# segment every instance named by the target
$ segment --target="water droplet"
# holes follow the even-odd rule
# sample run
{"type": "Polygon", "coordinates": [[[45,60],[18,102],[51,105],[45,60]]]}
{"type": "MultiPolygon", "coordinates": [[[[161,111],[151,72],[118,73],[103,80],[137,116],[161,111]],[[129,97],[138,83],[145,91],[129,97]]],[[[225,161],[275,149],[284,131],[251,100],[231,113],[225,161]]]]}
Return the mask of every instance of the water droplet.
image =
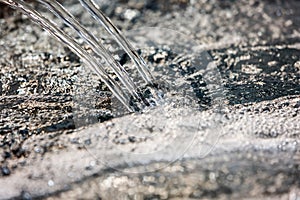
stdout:
{"type": "Polygon", "coordinates": [[[50,187],[54,186],[54,181],[53,180],[49,180],[48,183],[49,188],[50,187]]]}

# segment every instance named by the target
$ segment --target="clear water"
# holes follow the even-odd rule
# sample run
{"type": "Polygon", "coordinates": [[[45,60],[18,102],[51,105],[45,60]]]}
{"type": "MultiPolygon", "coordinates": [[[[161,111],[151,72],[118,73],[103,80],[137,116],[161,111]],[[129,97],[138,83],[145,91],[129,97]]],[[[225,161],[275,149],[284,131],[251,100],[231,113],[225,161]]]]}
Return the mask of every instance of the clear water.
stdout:
{"type": "Polygon", "coordinates": [[[116,26],[112,23],[110,19],[105,16],[101,11],[101,10],[96,8],[96,7],[91,0],[80,0],[81,4],[85,7],[98,22],[105,27],[105,28],[115,39],[118,43],[125,51],[134,62],[139,72],[142,76],[142,78],[147,82],[145,83],[152,84],[153,82],[153,78],[144,60],[137,53],[129,42],[121,33],[116,26]]]}
{"type": "MultiPolygon", "coordinates": [[[[115,60],[113,56],[97,39],[93,34],[88,31],[76,20],[74,16],[70,13],[61,5],[58,2],[49,0],[39,0],[37,1],[45,6],[68,26],[74,30],[80,38],[84,40],[90,47],[93,53],[91,53],[82,48],[76,40],[69,34],[61,29],[54,23],[45,17],[27,3],[21,0],[0,0],[2,2],[7,4],[21,11],[29,17],[34,22],[40,26],[77,54],[101,79],[122,104],[130,111],[139,110],[149,104],[146,99],[141,96],[138,88],[129,76],[125,69],[115,60]],[[120,81],[123,85],[123,88],[120,83],[116,81],[106,72],[103,60],[110,66],[120,81]]],[[[102,26],[114,37],[117,42],[129,56],[133,61],[143,80],[148,84],[152,85],[153,81],[153,78],[145,62],[134,50],[134,49],[128,41],[106,16],[99,10],[96,7],[90,0],[80,0],[81,3],[102,26]]]]}
{"type": "MultiPolygon", "coordinates": [[[[222,101],[224,94],[224,88],[222,87],[221,78],[216,67],[211,64],[211,59],[207,52],[205,51],[190,38],[173,30],[157,28],[149,28],[143,27],[124,36],[100,10],[98,10],[91,0],[80,0],[81,4],[91,15],[115,40],[121,49],[132,60],[129,64],[137,68],[128,67],[128,62],[121,65],[114,57],[114,53],[107,50],[106,46],[100,42],[98,38],[86,29],[72,14],[56,1],[48,0],[36,0],[48,9],[61,21],[75,32],[79,37],[75,37],[44,16],[46,13],[41,14],[39,9],[35,9],[28,4],[21,0],[0,0],[1,1],[21,11],[36,23],[68,47],[82,59],[93,72],[97,74],[119,101],[124,105],[127,110],[132,111],[141,110],[150,105],[165,104],[179,107],[190,106],[188,107],[202,108],[222,101]],[[88,44],[89,50],[84,49],[78,40],[81,40],[88,44]],[[129,38],[137,49],[142,51],[138,54],[126,38],[129,38]],[[119,79],[117,81],[107,69],[107,65],[119,79]],[[142,56],[147,60],[148,67],[142,56]],[[152,73],[157,80],[154,81],[152,73]]],[[[95,95],[85,92],[83,97],[78,98],[79,105],[86,104],[87,100],[95,101],[95,95]]],[[[112,107],[113,113],[124,113],[124,110],[120,111],[120,106],[116,103],[112,107]]],[[[85,71],[85,80],[89,81],[90,77],[85,71]]],[[[95,107],[92,103],[90,105],[91,110],[95,107]]]]}
{"type": "MultiPolygon", "coordinates": [[[[163,118],[179,109],[194,110],[197,114],[200,110],[213,109],[217,111],[224,105],[223,100],[226,92],[222,86],[222,78],[209,53],[207,52],[193,40],[188,36],[170,29],[147,27],[143,27],[123,33],[138,50],[139,54],[147,63],[151,72],[155,78],[155,87],[143,87],[144,81],[140,79],[138,71],[131,67],[133,63],[128,57],[124,51],[118,54],[123,58],[122,64],[128,71],[136,84],[140,87],[143,92],[143,96],[151,102],[153,93],[160,95],[164,99],[153,109],[144,109],[143,113],[151,112],[154,110],[160,110],[161,123],[167,122],[163,118]],[[126,55],[126,60],[121,54],[126,55]]],[[[73,94],[73,100],[77,106],[73,110],[74,121],[78,127],[96,123],[103,120],[103,116],[121,116],[128,113],[122,109],[121,111],[119,102],[110,98],[110,105],[108,109],[103,110],[99,108],[97,98],[102,99],[96,96],[97,92],[93,92],[93,83],[90,86],[80,84],[88,82],[89,76],[86,72],[78,74],[78,93],[73,94]]],[[[133,125],[130,121],[128,124],[133,125]]],[[[120,52],[116,49],[116,53],[120,52]]]]}

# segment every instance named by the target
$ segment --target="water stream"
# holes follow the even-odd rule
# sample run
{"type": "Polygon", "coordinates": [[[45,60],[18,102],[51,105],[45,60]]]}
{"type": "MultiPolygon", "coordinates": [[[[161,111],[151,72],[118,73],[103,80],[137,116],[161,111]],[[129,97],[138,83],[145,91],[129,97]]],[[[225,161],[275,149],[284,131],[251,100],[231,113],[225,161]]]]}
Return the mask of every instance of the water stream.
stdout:
{"type": "MultiPolygon", "coordinates": [[[[116,61],[111,53],[100,43],[98,39],[77,21],[73,15],[69,12],[60,4],[56,1],[46,0],[39,0],[37,1],[45,6],[55,15],[76,32],[78,36],[86,42],[90,46],[92,53],[89,52],[83,49],[79,43],[65,31],[61,30],[55,23],[48,19],[27,3],[21,0],[0,0],[0,2],[5,3],[27,15],[30,19],[44,29],[61,42],[68,47],[82,59],[101,79],[111,91],[128,110],[131,111],[139,110],[149,104],[146,99],[141,96],[139,89],[129,76],[125,69],[116,61]],[[120,83],[114,80],[107,72],[104,65],[103,60],[109,65],[120,81],[123,84],[123,88],[120,83]]],[[[153,78],[144,60],[137,54],[132,46],[126,38],[121,33],[118,29],[90,0],[80,0],[81,3],[89,12],[106,30],[117,42],[133,61],[142,79],[149,85],[153,85],[153,78]]]]}
{"type": "MultiPolygon", "coordinates": [[[[223,95],[223,89],[220,82],[222,80],[218,74],[217,68],[209,64],[211,60],[207,52],[197,49],[199,47],[191,38],[172,30],[151,28],[151,29],[145,27],[140,30],[135,30],[133,35],[126,35],[140,52],[138,54],[126,38],[110,20],[97,7],[92,0],[80,0],[81,5],[85,8],[95,21],[101,25],[118,44],[117,48],[126,54],[131,61],[130,63],[117,61],[114,56],[114,52],[110,50],[101,42],[101,38],[97,37],[91,32],[86,29],[66,8],[56,1],[48,0],[36,0],[48,10],[43,10],[22,0],[0,0],[14,8],[19,10],[26,15],[34,22],[44,29],[74,52],[94,72],[109,89],[113,94],[125,107],[130,112],[139,111],[147,107],[158,104],[162,105],[175,103],[177,107],[187,106],[197,108],[205,108],[211,104],[211,98],[218,99],[218,96],[223,95]],[[46,17],[47,11],[51,12],[58,19],[70,28],[69,30],[59,27],[52,18],[46,17]],[[82,41],[89,46],[83,49],[82,41]],[[71,34],[72,29],[78,37],[71,34]],[[154,82],[153,75],[155,75],[156,79],[154,82]],[[144,61],[147,60],[149,67],[144,61]],[[142,38],[141,42],[138,38],[142,38]],[[115,78],[111,72],[116,76],[115,78]]],[[[95,96],[84,93],[83,97],[78,98],[80,102],[95,99],[95,96]]],[[[125,112],[116,104],[121,114],[125,112]]],[[[116,110],[115,107],[111,110],[116,110]]]]}

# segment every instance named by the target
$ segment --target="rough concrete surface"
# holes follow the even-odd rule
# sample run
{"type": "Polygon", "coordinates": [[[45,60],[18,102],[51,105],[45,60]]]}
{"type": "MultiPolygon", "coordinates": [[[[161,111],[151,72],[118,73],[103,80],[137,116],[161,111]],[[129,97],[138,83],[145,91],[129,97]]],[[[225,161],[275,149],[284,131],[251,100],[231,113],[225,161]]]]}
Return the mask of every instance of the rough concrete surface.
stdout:
{"type": "MultiPolygon", "coordinates": [[[[167,48],[154,48],[140,52],[153,71],[154,76],[170,101],[141,113],[129,113],[120,106],[97,76],[88,71],[77,56],[17,11],[13,11],[0,4],[0,189],[0,199],[197,199],[300,199],[300,116],[300,3],[296,0],[268,0],[264,1],[248,0],[197,0],[143,0],[98,0],[100,7],[123,32],[133,34],[134,30],[149,27],[167,28],[186,34],[187,46],[196,42],[202,48],[202,60],[195,67],[193,62],[175,61],[177,55],[167,48]],[[212,60],[213,65],[203,66],[212,60]],[[167,79],[170,74],[175,77],[167,79]],[[214,98],[215,92],[219,98],[214,98]]],[[[104,30],[91,20],[77,1],[67,1],[64,5],[108,47],[114,46],[104,30]]],[[[122,51],[115,51],[121,64],[127,67],[133,77],[137,77],[136,72],[131,70],[128,58],[122,51]]],[[[170,32],[169,43],[180,43],[181,39],[170,32]]],[[[58,23],[61,29],[68,30],[66,26],[58,23]]],[[[38,10],[45,11],[37,5],[34,5],[38,10]]]]}

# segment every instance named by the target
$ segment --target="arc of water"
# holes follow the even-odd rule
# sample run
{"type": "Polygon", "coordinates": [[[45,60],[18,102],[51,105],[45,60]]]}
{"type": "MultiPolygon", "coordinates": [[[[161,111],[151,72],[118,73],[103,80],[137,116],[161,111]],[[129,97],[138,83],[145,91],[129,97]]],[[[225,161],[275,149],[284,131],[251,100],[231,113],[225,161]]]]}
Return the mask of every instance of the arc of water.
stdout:
{"type": "Polygon", "coordinates": [[[66,24],[70,27],[88,43],[92,49],[100,58],[104,58],[105,61],[110,65],[117,76],[133,97],[139,100],[141,100],[138,94],[137,87],[130,78],[128,74],[124,68],[119,64],[101,43],[99,43],[95,36],[87,31],[74,17],[71,13],[70,13],[60,4],[56,1],[50,0],[37,0],[41,3],[45,5],[58,17],[66,24]]]}
{"type": "Polygon", "coordinates": [[[72,49],[79,57],[83,58],[88,65],[101,79],[107,86],[111,91],[129,111],[135,111],[129,105],[129,97],[115,81],[107,74],[99,61],[89,54],[85,52],[83,48],[73,39],[68,34],[61,30],[56,27],[56,25],[36,11],[26,3],[21,0],[0,0],[0,2],[3,2],[16,9],[18,9],[47,31],[56,38],[63,43],[72,49]]]}
{"type": "Polygon", "coordinates": [[[134,62],[140,74],[147,84],[153,84],[153,78],[150,72],[148,67],[145,62],[134,50],[134,49],[127,39],[122,35],[119,29],[115,26],[113,24],[110,20],[110,19],[106,17],[102,11],[96,8],[95,3],[91,0],[79,0],[83,7],[85,7],[98,22],[105,27],[106,31],[108,31],[114,37],[117,42],[125,51],[134,62]]]}

